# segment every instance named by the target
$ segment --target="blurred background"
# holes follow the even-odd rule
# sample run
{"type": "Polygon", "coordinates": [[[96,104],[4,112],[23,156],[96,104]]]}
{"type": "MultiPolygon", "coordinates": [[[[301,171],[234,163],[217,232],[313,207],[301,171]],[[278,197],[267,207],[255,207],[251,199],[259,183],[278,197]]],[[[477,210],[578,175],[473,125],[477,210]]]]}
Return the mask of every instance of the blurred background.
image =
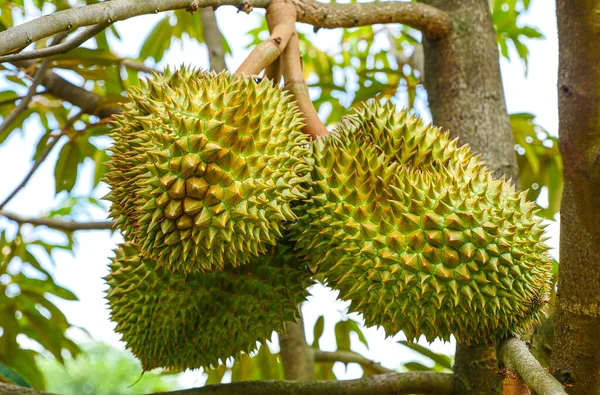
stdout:
{"type": "MultiPolygon", "coordinates": [[[[116,335],[104,300],[106,267],[121,236],[106,230],[69,233],[16,222],[0,215],[0,362],[19,371],[35,387],[62,394],[135,394],[193,387],[223,381],[279,377],[277,336],[253,358],[246,358],[210,372],[194,371],[175,373],[157,371],[143,374],[140,366],[116,335]]],[[[556,72],[558,52],[554,3],[537,0],[495,0],[490,2],[497,34],[504,88],[514,134],[522,188],[529,188],[529,198],[537,201],[548,224],[552,257],[558,258],[558,211],[562,186],[562,168],[556,142],[557,130],[556,72]]],[[[430,120],[422,66],[421,36],[418,31],[398,25],[377,25],[354,29],[314,30],[311,26],[299,24],[304,67],[311,95],[322,119],[330,128],[354,105],[371,98],[389,100],[430,120]]],[[[106,96],[107,104],[125,101],[124,91],[149,72],[183,64],[204,68],[210,66],[199,15],[178,11],[138,17],[117,23],[76,50],[52,58],[52,70],[72,83],[106,96]]],[[[3,210],[24,216],[72,219],[81,222],[106,219],[108,203],[100,199],[109,191],[101,179],[110,141],[104,121],[87,115],[73,118],[73,130],[65,133],[27,184],[3,210]]],[[[456,344],[438,342],[407,346],[402,333],[386,339],[383,330],[364,327],[360,315],[347,313],[347,303],[336,300],[336,293],[319,284],[311,288],[311,298],[302,306],[308,343],[327,351],[353,350],[391,370],[449,370],[456,344]]],[[[28,108],[0,137],[0,200],[8,196],[29,172],[34,160],[44,154],[49,138],[61,130],[79,110],[44,93],[41,87],[28,108]]],[[[263,10],[254,10],[249,16],[233,7],[220,7],[216,12],[217,22],[223,35],[228,69],[234,71],[255,44],[268,36],[263,10]]],[[[0,30],[60,9],[81,5],[84,1],[0,1],[0,30]]],[[[15,99],[27,93],[31,78],[6,62],[0,68],[0,117],[5,118],[15,107],[15,99]]],[[[364,365],[320,363],[318,379],[351,379],[372,373],[364,365]]]]}

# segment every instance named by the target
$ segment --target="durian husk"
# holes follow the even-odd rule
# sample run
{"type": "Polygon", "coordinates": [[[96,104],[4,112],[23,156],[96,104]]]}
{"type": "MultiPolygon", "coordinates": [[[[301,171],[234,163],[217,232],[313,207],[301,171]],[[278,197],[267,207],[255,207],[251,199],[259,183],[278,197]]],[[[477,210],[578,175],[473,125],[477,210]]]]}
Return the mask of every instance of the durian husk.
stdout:
{"type": "Polygon", "coordinates": [[[108,285],[107,298],[111,313],[111,319],[117,323],[116,332],[120,333],[127,347],[141,362],[144,371],[156,368],[164,368],[174,371],[199,368],[211,368],[223,363],[229,358],[256,350],[259,344],[271,339],[272,332],[284,330],[284,322],[294,322],[298,313],[298,305],[304,301],[307,295],[306,288],[312,284],[311,274],[298,266],[290,247],[282,244],[269,248],[269,252],[245,265],[236,268],[229,266],[222,271],[207,273],[172,273],[166,268],[150,259],[142,258],[136,245],[125,242],[116,249],[106,281],[108,285]]]}
{"type": "Polygon", "coordinates": [[[257,83],[248,77],[183,68],[157,75],[129,91],[130,102],[126,104],[124,112],[116,117],[111,135],[114,140],[106,180],[112,190],[107,199],[111,201],[110,215],[126,238],[139,246],[141,254],[175,271],[193,272],[220,269],[226,265],[239,266],[262,254],[281,237],[282,223],[296,219],[290,205],[308,195],[303,185],[309,183],[311,162],[307,136],[301,132],[302,120],[296,105],[290,96],[267,81],[257,83]]]}
{"type": "Polygon", "coordinates": [[[390,337],[402,330],[410,341],[423,336],[429,341],[439,338],[449,340],[452,334],[460,343],[490,343],[528,326],[542,315],[549,289],[551,268],[541,222],[534,203],[526,201],[525,192],[519,192],[507,181],[494,179],[490,170],[465,146],[457,147],[457,142],[439,129],[426,124],[406,111],[397,112],[393,106],[371,103],[361,107],[343,121],[333,133],[313,143],[315,162],[312,174],[314,191],[310,198],[298,207],[299,221],[292,226],[298,252],[306,256],[317,276],[340,293],[340,299],[351,301],[350,310],[361,313],[368,325],[382,326],[390,337]]]}

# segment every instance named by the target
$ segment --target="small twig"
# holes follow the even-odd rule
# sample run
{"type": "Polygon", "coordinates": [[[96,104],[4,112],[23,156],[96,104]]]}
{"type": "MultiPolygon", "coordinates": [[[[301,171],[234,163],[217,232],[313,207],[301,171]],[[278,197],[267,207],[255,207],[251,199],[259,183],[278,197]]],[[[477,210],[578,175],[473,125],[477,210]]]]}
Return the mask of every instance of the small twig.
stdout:
{"type": "Polygon", "coordinates": [[[280,56],[287,46],[291,38],[295,33],[296,9],[293,4],[284,0],[273,0],[267,9],[266,18],[272,32],[269,38],[257,45],[240,66],[235,74],[240,75],[244,74],[251,75],[257,75],[280,56]]]}
{"type": "Polygon", "coordinates": [[[326,135],[328,132],[324,125],[319,118],[317,112],[312,103],[304,77],[302,67],[298,35],[294,32],[289,43],[282,55],[281,60],[281,65],[285,82],[285,88],[293,94],[305,119],[305,125],[302,131],[314,139],[326,135]]]}
{"type": "MultiPolygon", "coordinates": [[[[42,154],[34,163],[30,170],[18,186],[9,194],[5,200],[0,203],[0,211],[24,188],[39,167],[45,160],[56,145],[64,133],[61,133],[52,140],[46,147],[46,148],[42,154]]],[[[83,115],[82,110],[72,117],[68,119],[63,128],[62,127],[62,132],[70,130],[75,122],[83,115]]]]}
{"type": "Polygon", "coordinates": [[[223,37],[218,27],[215,14],[212,8],[209,7],[201,9],[201,15],[204,41],[208,50],[210,69],[220,72],[227,69],[225,58],[225,51],[223,45],[223,37]]]}
{"type": "Polygon", "coordinates": [[[146,66],[142,63],[140,62],[136,62],[129,59],[124,59],[120,61],[121,65],[130,69],[150,74],[155,73],[162,74],[162,72],[150,67],[146,66]]]}
{"type": "MultiPolygon", "coordinates": [[[[36,72],[32,84],[29,88],[28,93],[23,98],[12,112],[5,118],[0,126],[0,136],[2,136],[9,128],[12,123],[27,109],[30,102],[36,94],[37,87],[41,84],[45,77],[46,72],[52,58],[45,58],[36,72]]],[[[50,42],[50,47],[57,45],[67,36],[67,33],[60,33],[50,42]]]]}
{"type": "Polygon", "coordinates": [[[524,342],[514,337],[502,341],[498,347],[498,354],[500,359],[507,369],[518,373],[530,389],[538,394],[551,395],[565,395],[567,394],[560,382],[547,371],[541,365],[529,351],[524,342]]]}
{"type": "MultiPolygon", "coordinates": [[[[22,100],[26,95],[22,95],[24,96],[17,96],[0,101],[0,106],[13,103],[18,100],[22,100]]],[[[42,95],[46,93],[48,93],[48,91],[44,90],[45,91],[41,91],[35,92],[34,96],[42,95]]]]}
{"type": "Polygon", "coordinates": [[[11,113],[5,118],[0,126],[0,136],[2,136],[9,128],[12,123],[27,109],[29,104],[32,99],[36,94],[36,90],[42,81],[45,73],[48,67],[50,62],[50,58],[46,58],[42,63],[37,71],[36,71],[34,79],[29,89],[27,94],[21,99],[19,103],[11,113]]]}
{"type": "Polygon", "coordinates": [[[2,210],[0,210],[0,215],[20,224],[30,224],[38,226],[46,226],[55,229],[71,232],[81,230],[113,230],[113,221],[103,221],[81,222],[72,221],[49,218],[27,217],[22,216],[2,210]]]}
{"type": "Polygon", "coordinates": [[[384,367],[378,363],[367,358],[358,353],[351,351],[340,351],[330,352],[318,350],[314,350],[314,354],[315,362],[334,362],[353,363],[357,363],[364,367],[370,368],[371,369],[379,374],[395,372],[395,371],[384,367]]]}
{"type": "Polygon", "coordinates": [[[0,63],[17,61],[37,59],[66,53],[82,44],[89,39],[93,37],[111,25],[111,23],[102,23],[100,24],[94,25],[87,28],[82,32],[71,39],[59,44],[37,50],[30,51],[12,55],[0,56],[0,63]]]}

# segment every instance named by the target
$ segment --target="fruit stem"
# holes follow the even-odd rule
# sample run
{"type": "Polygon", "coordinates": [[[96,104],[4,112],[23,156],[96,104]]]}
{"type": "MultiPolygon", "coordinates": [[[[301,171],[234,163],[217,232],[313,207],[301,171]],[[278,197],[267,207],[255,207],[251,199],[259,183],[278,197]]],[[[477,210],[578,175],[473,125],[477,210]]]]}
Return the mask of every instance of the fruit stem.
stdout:
{"type": "Polygon", "coordinates": [[[295,34],[296,8],[292,3],[285,0],[273,0],[267,8],[266,16],[271,32],[270,37],[257,45],[240,66],[235,73],[237,75],[257,75],[279,57],[289,43],[291,37],[295,34]]]}
{"type": "Polygon", "coordinates": [[[289,90],[294,96],[305,119],[305,125],[302,130],[314,139],[327,134],[328,132],[324,125],[319,118],[316,110],[310,98],[304,77],[302,67],[298,36],[294,30],[293,34],[288,45],[281,56],[281,66],[285,82],[285,89],[289,90]]]}

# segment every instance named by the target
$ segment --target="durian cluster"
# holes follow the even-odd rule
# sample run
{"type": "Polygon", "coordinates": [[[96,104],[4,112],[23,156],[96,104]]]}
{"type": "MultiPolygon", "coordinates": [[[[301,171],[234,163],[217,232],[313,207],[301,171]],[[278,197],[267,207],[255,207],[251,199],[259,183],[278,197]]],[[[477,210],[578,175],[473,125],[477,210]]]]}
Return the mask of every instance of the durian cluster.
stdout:
{"type": "Polygon", "coordinates": [[[312,142],[301,133],[302,117],[292,98],[266,80],[257,82],[250,78],[183,69],[156,76],[130,92],[131,102],[116,120],[112,135],[115,141],[106,179],[111,187],[111,216],[127,241],[118,247],[108,278],[108,300],[117,330],[145,368],[165,367],[178,370],[213,366],[243,352],[249,352],[297,316],[297,305],[306,299],[306,290],[315,278],[340,291],[340,298],[351,302],[350,309],[362,314],[367,324],[382,326],[390,336],[403,331],[409,339],[449,339],[453,334],[460,343],[491,343],[538,320],[547,297],[551,266],[535,206],[504,179],[496,180],[480,159],[441,131],[404,112],[396,112],[392,105],[367,104],[344,119],[330,135],[312,142]]]}
{"type": "Polygon", "coordinates": [[[140,359],[145,370],[161,367],[177,370],[214,366],[243,352],[250,352],[298,315],[298,306],[306,297],[306,290],[312,282],[310,273],[297,262],[282,237],[283,223],[297,219],[291,205],[309,196],[311,160],[308,139],[301,131],[302,123],[299,111],[290,96],[267,81],[257,83],[251,78],[183,69],[175,71],[168,70],[129,92],[130,102],[115,120],[111,136],[114,141],[106,179],[112,190],[107,199],[112,202],[110,214],[126,240],[116,251],[107,280],[109,287],[107,297],[112,317],[128,348],[140,359]]]}
{"type": "Polygon", "coordinates": [[[439,337],[447,341],[453,334],[460,343],[489,342],[508,335],[538,319],[548,291],[551,265],[543,239],[543,229],[535,215],[535,206],[505,180],[494,180],[490,171],[466,146],[458,148],[446,133],[427,125],[407,112],[396,112],[393,106],[364,105],[350,116],[330,135],[314,143],[313,195],[298,208],[300,219],[293,227],[297,250],[307,256],[315,272],[333,288],[339,290],[342,299],[351,301],[350,310],[362,313],[367,324],[382,326],[390,336],[402,330],[410,340],[424,336],[429,342],[439,337]]]}

